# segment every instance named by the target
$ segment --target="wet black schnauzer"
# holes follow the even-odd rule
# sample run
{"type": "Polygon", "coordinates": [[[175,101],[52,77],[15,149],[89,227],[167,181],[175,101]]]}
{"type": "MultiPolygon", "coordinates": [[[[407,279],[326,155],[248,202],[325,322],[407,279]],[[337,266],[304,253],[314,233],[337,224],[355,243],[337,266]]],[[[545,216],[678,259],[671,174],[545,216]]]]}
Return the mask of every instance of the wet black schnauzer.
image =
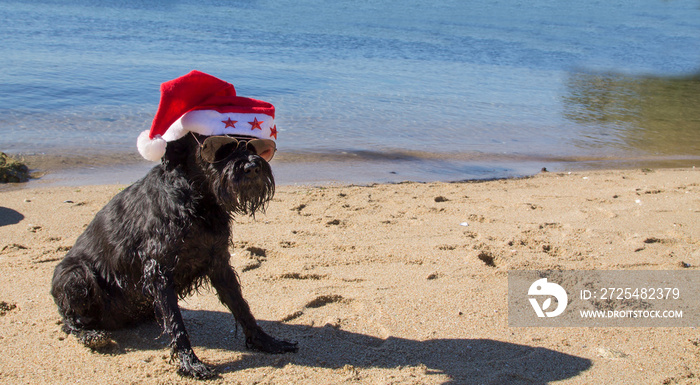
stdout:
{"type": "Polygon", "coordinates": [[[55,269],[51,291],[63,320],[63,331],[74,335],[88,347],[98,348],[110,340],[105,331],[127,327],[156,317],[170,336],[173,358],[179,359],[179,373],[197,378],[215,377],[215,371],[200,361],[193,351],[178,305],[178,299],[186,297],[207,283],[215,289],[222,303],[228,307],[244,330],[246,347],[269,353],[297,352],[297,344],[275,339],[260,329],[243,296],[237,275],[229,263],[230,221],[234,214],[252,214],[264,209],[274,193],[275,185],[269,164],[257,152],[251,141],[232,139],[228,137],[205,137],[191,133],[178,140],[169,143],[161,164],[155,167],[143,178],[119,193],[97,214],[73,247],[55,269]]]}

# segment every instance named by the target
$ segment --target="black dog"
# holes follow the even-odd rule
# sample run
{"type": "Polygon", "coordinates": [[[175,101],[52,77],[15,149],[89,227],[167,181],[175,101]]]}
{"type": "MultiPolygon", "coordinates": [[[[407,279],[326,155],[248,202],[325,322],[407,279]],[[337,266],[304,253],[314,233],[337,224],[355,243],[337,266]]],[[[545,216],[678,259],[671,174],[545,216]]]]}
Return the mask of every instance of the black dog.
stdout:
{"type": "Polygon", "coordinates": [[[143,178],[116,195],[95,217],[54,272],[51,291],[63,320],[63,330],[78,337],[88,347],[98,347],[108,338],[104,330],[118,329],[157,317],[172,339],[173,357],[179,358],[179,373],[197,378],[207,378],[215,375],[214,370],[201,362],[193,352],[178,305],[178,298],[183,298],[207,283],[216,290],[220,300],[229,308],[244,331],[247,347],[270,353],[297,352],[297,344],[275,339],[264,332],[258,325],[243,297],[237,275],[229,263],[230,218],[235,214],[252,214],[263,209],[274,193],[274,181],[269,164],[242,140],[216,152],[217,161],[203,159],[204,146],[200,144],[206,138],[189,134],[169,144],[161,164],[155,167],[143,178]]]}

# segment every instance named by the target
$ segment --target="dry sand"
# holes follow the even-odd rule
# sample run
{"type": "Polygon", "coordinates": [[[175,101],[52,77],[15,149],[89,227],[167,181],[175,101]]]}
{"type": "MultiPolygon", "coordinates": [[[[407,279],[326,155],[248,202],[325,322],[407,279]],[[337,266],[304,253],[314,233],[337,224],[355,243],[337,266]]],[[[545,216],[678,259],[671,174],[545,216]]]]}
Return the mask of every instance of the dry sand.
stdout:
{"type": "MultiPolygon", "coordinates": [[[[700,265],[700,172],[693,169],[666,170],[604,171],[577,173],[543,173],[532,178],[471,183],[445,183],[315,187],[281,186],[266,215],[235,219],[231,262],[241,275],[244,293],[262,326],[272,334],[300,342],[298,354],[270,355],[247,351],[231,317],[211,292],[203,292],[180,303],[197,356],[218,369],[222,376],[207,383],[280,384],[510,384],[564,383],[569,384],[667,384],[700,382],[700,333],[694,328],[513,328],[508,326],[507,275],[511,269],[697,269],[700,265]]],[[[0,382],[4,384],[159,384],[200,382],[179,377],[169,358],[168,340],[154,323],[112,334],[115,343],[103,351],[92,351],[60,331],[59,318],[48,290],[53,269],[94,215],[122,186],[89,186],[77,188],[39,188],[0,192],[0,303],[0,382]]]]}

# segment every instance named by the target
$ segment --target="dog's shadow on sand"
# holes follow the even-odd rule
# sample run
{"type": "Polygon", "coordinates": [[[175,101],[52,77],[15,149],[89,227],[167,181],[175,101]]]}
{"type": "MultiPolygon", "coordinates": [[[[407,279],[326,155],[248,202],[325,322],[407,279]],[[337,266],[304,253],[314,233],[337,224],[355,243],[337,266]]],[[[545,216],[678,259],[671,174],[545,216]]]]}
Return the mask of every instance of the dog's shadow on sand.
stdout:
{"type": "MultiPolygon", "coordinates": [[[[260,326],[273,336],[300,343],[298,353],[272,355],[246,350],[241,330],[234,334],[235,326],[231,313],[203,311],[181,309],[195,352],[202,348],[232,351],[231,359],[224,362],[212,362],[207,360],[206,354],[198,354],[204,361],[214,365],[219,373],[224,373],[258,367],[283,367],[288,364],[322,368],[354,368],[358,370],[373,368],[398,368],[415,367],[427,374],[444,374],[450,379],[447,383],[462,384],[544,384],[576,376],[591,367],[591,361],[585,358],[570,355],[548,349],[504,342],[488,339],[435,339],[422,341],[390,337],[386,339],[336,329],[329,326],[316,327],[265,321],[259,321],[260,326]]],[[[169,340],[154,321],[135,328],[111,333],[119,347],[110,353],[120,353],[130,350],[150,350],[163,349],[169,340]]]]}

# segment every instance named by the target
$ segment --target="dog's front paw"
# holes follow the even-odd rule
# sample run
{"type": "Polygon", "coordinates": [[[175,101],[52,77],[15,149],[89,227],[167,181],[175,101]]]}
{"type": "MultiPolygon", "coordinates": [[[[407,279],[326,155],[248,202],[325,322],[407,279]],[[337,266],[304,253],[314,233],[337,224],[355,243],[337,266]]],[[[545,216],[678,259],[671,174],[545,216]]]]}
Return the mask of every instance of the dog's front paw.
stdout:
{"type": "Polygon", "coordinates": [[[179,355],[180,361],[180,366],[178,370],[178,374],[195,378],[196,379],[208,379],[216,376],[217,374],[215,370],[202,362],[193,354],[183,354],[179,355]]]}
{"type": "Polygon", "coordinates": [[[260,331],[253,336],[246,338],[246,345],[247,348],[269,353],[274,354],[278,354],[290,352],[296,353],[298,350],[297,342],[290,342],[276,339],[261,331],[260,331]]]}

